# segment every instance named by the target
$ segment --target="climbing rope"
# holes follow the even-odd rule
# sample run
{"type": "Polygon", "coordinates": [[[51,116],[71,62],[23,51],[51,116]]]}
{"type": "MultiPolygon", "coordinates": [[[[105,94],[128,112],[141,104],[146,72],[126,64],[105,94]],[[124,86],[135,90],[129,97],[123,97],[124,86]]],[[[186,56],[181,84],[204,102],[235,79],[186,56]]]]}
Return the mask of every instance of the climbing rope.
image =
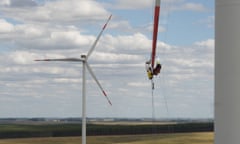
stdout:
{"type": "Polygon", "coordinates": [[[156,120],[155,119],[155,111],[154,98],[154,82],[152,78],[151,82],[152,86],[152,121],[156,120]]]}

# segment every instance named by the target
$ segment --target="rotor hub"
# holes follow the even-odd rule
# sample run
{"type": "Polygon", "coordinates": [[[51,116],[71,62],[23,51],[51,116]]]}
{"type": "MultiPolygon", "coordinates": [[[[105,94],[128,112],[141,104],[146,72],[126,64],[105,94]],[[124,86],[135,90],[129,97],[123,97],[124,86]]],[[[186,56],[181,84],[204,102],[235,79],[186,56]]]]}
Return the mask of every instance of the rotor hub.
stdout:
{"type": "Polygon", "coordinates": [[[87,56],[83,54],[82,56],[81,54],[81,58],[85,60],[86,60],[86,58],[87,56]]]}

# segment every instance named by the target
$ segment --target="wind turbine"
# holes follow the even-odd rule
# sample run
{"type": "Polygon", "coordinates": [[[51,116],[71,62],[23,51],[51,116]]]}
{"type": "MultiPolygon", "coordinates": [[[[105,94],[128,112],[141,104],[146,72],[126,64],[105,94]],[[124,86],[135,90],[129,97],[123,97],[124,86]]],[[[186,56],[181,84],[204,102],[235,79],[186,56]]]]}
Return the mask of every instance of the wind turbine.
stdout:
{"type": "Polygon", "coordinates": [[[51,59],[39,59],[34,61],[55,61],[72,62],[82,62],[82,144],[86,144],[86,68],[87,68],[90,74],[97,84],[110,105],[112,105],[111,101],[110,100],[102,87],[100,83],[93,72],[89,64],[88,63],[88,59],[92,53],[96,46],[96,45],[100,38],[102,34],[110,20],[112,16],[111,14],[110,16],[105,24],[102,28],[102,29],[91,47],[91,48],[86,55],[82,54],[80,58],[69,58],[51,59]]]}

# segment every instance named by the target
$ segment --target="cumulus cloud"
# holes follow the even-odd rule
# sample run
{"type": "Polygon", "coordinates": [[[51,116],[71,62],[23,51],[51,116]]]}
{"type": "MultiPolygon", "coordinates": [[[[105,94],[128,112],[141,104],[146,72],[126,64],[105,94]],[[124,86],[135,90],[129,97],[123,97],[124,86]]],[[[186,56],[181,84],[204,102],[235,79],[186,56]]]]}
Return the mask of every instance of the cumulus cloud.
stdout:
{"type": "Polygon", "coordinates": [[[72,78],[56,78],[52,81],[59,83],[79,83],[80,81],[80,79],[72,78]]]}
{"type": "Polygon", "coordinates": [[[201,11],[199,12],[203,11],[206,11],[206,8],[204,7],[205,6],[199,3],[186,3],[184,4],[179,6],[179,8],[176,7],[175,9],[177,10],[181,10],[196,11],[201,11]]]}
{"type": "Polygon", "coordinates": [[[41,8],[46,9],[50,10],[49,11],[50,16],[54,19],[59,19],[63,20],[66,19],[70,19],[74,20],[74,18],[78,19],[82,18],[86,18],[85,19],[90,16],[91,17],[97,19],[102,19],[102,16],[104,16],[108,15],[108,13],[106,9],[99,3],[97,1],[89,0],[91,1],[82,0],[84,1],[72,0],[65,2],[67,1],[59,0],[61,1],[51,2],[47,3],[44,7],[41,8]],[[94,8],[94,12],[93,10],[94,8]]]}
{"type": "MultiPolygon", "coordinates": [[[[52,48],[54,47],[58,49],[62,49],[63,48],[68,49],[85,46],[90,44],[95,40],[94,37],[94,36],[83,35],[81,34],[77,31],[61,31],[57,32],[51,32],[51,33],[48,38],[42,40],[42,42],[45,44],[42,47],[42,49],[46,49],[47,48],[50,46],[52,48]]],[[[38,44],[41,46],[41,43],[38,44]]]]}
{"type": "MultiPolygon", "coordinates": [[[[2,99],[10,99],[18,104],[26,103],[30,101],[34,103],[37,98],[41,106],[35,107],[45,115],[47,111],[43,110],[42,105],[48,109],[53,109],[52,102],[65,103],[71,106],[75,104],[74,108],[67,110],[62,110],[66,113],[57,115],[63,116],[75,110],[81,100],[81,63],[41,62],[35,62],[34,59],[75,57],[78,58],[83,53],[87,53],[95,39],[103,23],[109,15],[109,11],[106,8],[106,3],[102,3],[94,0],[69,0],[45,1],[40,5],[36,5],[29,0],[23,0],[21,5],[20,0],[2,0],[0,3],[1,8],[0,29],[0,63],[0,81],[2,99]],[[9,50],[4,46],[10,46],[9,50]]],[[[89,60],[91,67],[103,86],[109,94],[114,104],[113,113],[107,116],[116,116],[117,111],[120,116],[132,116],[119,111],[123,105],[127,105],[132,109],[138,110],[142,108],[142,103],[150,107],[151,102],[149,98],[151,91],[151,84],[148,80],[145,70],[145,61],[149,59],[152,42],[150,34],[152,30],[152,23],[146,22],[140,26],[133,25],[130,21],[114,16],[101,38],[89,60]],[[146,100],[150,101],[149,105],[146,100]]],[[[214,61],[214,40],[206,38],[206,40],[200,40],[188,46],[178,46],[158,40],[158,55],[163,66],[161,73],[155,80],[156,94],[163,93],[164,90],[171,101],[172,109],[184,97],[192,97],[191,102],[200,95],[198,91],[201,89],[208,96],[212,85],[214,61]]],[[[101,116],[106,114],[104,110],[97,103],[104,99],[96,95],[100,95],[96,84],[87,73],[87,82],[89,106],[103,111],[103,114],[96,114],[96,111],[92,112],[92,116],[101,116]]],[[[113,7],[114,10],[124,9],[126,10],[143,9],[151,6],[151,1],[142,0],[138,1],[126,1],[116,0],[120,7],[113,7]]],[[[204,7],[195,3],[187,4],[185,0],[167,0],[179,6],[176,10],[203,11],[204,7]]],[[[144,110],[134,116],[148,116],[149,110],[144,110]]],[[[156,98],[157,106],[161,106],[161,98],[156,98]]],[[[69,116],[79,116],[78,110],[69,116]]],[[[165,28],[161,27],[158,32],[165,32],[165,28]]],[[[26,112],[27,116],[32,116],[32,112],[26,112]]],[[[187,102],[184,102],[184,106],[189,106],[187,102]]],[[[114,11],[117,15],[122,12],[114,11]]],[[[0,108],[4,109],[2,103],[0,108]]],[[[20,111],[25,112],[26,108],[20,111]]]]}
{"type": "Polygon", "coordinates": [[[11,2],[10,0],[1,0],[0,2],[0,6],[9,6],[11,2]]]}
{"type": "Polygon", "coordinates": [[[37,3],[33,0],[10,0],[9,2],[9,6],[12,7],[30,7],[37,6],[37,3]]]}
{"type": "Polygon", "coordinates": [[[76,0],[63,1],[65,0],[51,1],[44,3],[44,5],[35,5],[33,4],[35,3],[30,0],[24,0],[24,3],[22,3],[22,0],[13,0],[9,3],[17,6],[21,7],[17,9],[7,7],[2,10],[5,15],[13,17],[19,21],[24,22],[51,22],[49,21],[56,22],[70,22],[79,21],[83,22],[86,20],[101,20],[110,14],[109,13],[99,2],[92,0],[89,1],[87,0],[80,1],[76,0]],[[37,6],[33,9],[34,8],[20,8],[24,6],[24,5],[31,6],[37,6]]]}
{"type": "Polygon", "coordinates": [[[149,7],[153,6],[152,5],[151,1],[152,2],[153,1],[145,0],[132,1],[126,0],[117,0],[115,6],[115,8],[124,9],[141,9],[149,7]]]}
{"type": "Polygon", "coordinates": [[[4,19],[0,19],[0,34],[9,33],[13,31],[14,30],[14,26],[12,24],[8,22],[4,19]]]}
{"type": "Polygon", "coordinates": [[[202,78],[209,78],[213,75],[214,63],[214,40],[210,39],[209,40],[198,42],[196,42],[193,46],[185,48],[178,48],[173,51],[175,51],[173,55],[170,55],[170,59],[166,61],[172,66],[168,68],[167,67],[167,72],[170,72],[172,76],[173,76],[178,79],[185,80],[195,79],[202,78]]]}
{"type": "Polygon", "coordinates": [[[214,48],[215,44],[215,41],[212,39],[207,39],[209,40],[198,42],[196,42],[195,45],[204,47],[213,48],[214,48]]]}
{"type": "Polygon", "coordinates": [[[9,58],[17,64],[31,64],[35,61],[33,61],[37,56],[37,54],[25,51],[18,51],[11,53],[9,56],[9,58]]]}
{"type": "MultiPolygon", "coordinates": [[[[166,11],[172,12],[173,11],[190,11],[203,12],[207,10],[207,9],[204,5],[200,3],[186,2],[186,0],[165,0],[167,1],[162,1],[161,5],[163,10],[162,13],[166,13],[166,11]]],[[[117,9],[130,10],[142,9],[149,8],[153,7],[155,3],[153,2],[155,1],[143,0],[134,1],[124,0],[117,0],[113,5],[109,6],[109,7],[117,9]]]]}
{"type": "Polygon", "coordinates": [[[129,82],[128,85],[134,87],[147,87],[149,84],[145,82],[129,82]]]}
{"type": "Polygon", "coordinates": [[[119,63],[124,64],[129,63],[127,64],[131,63],[135,63],[135,64],[143,60],[141,56],[139,55],[129,54],[113,53],[100,52],[96,52],[93,54],[93,58],[90,59],[95,60],[95,62],[101,63],[101,62],[113,64],[111,63],[119,63]]]}
{"type": "Polygon", "coordinates": [[[121,21],[116,21],[118,22],[112,21],[111,23],[108,27],[110,28],[108,29],[116,29],[120,31],[118,32],[130,33],[128,32],[133,32],[134,30],[132,29],[134,29],[130,24],[128,21],[123,20],[121,21]]]}
{"type": "Polygon", "coordinates": [[[163,12],[163,13],[169,15],[169,13],[177,11],[179,12],[180,11],[186,11],[201,12],[205,12],[209,9],[206,6],[201,3],[197,2],[189,2],[185,0],[168,0],[163,2],[163,8],[162,6],[163,12]]]}
{"type": "Polygon", "coordinates": [[[46,50],[47,49],[63,49],[61,48],[69,49],[86,46],[90,45],[95,39],[95,36],[81,34],[77,29],[70,27],[53,28],[42,25],[25,24],[21,24],[13,25],[9,23],[4,20],[0,20],[0,33],[5,34],[0,36],[0,41],[9,42],[15,41],[14,42],[15,44],[21,46],[21,48],[40,49],[46,50]]]}

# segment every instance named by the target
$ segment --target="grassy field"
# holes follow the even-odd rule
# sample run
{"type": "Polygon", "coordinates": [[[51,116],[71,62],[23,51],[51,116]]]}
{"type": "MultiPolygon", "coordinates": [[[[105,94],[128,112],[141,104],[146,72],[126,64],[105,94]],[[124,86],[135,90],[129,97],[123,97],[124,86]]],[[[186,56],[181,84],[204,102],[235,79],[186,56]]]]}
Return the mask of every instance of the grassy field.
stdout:
{"type": "MultiPolygon", "coordinates": [[[[131,123],[132,124],[127,124],[119,125],[113,124],[109,125],[103,124],[96,124],[98,125],[88,124],[87,127],[87,134],[88,136],[119,135],[131,135],[150,134],[159,133],[157,134],[180,132],[212,132],[213,127],[213,123],[192,123],[170,124],[154,124],[154,125],[143,123],[139,124],[135,124],[131,123]]],[[[0,139],[15,138],[22,138],[45,137],[56,137],[77,136],[81,136],[81,124],[42,124],[38,125],[28,124],[30,125],[22,124],[0,124],[0,139]]]]}
{"type": "MultiPolygon", "coordinates": [[[[99,136],[87,137],[87,143],[90,144],[213,144],[214,142],[214,133],[212,132],[204,132],[200,133],[184,133],[168,134],[148,135],[137,135],[117,136],[99,136]]],[[[61,137],[57,138],[37,138],[17,139],[4,139],[0,140],[0,144],[81,144],[81,137],[61,137]]]]}

